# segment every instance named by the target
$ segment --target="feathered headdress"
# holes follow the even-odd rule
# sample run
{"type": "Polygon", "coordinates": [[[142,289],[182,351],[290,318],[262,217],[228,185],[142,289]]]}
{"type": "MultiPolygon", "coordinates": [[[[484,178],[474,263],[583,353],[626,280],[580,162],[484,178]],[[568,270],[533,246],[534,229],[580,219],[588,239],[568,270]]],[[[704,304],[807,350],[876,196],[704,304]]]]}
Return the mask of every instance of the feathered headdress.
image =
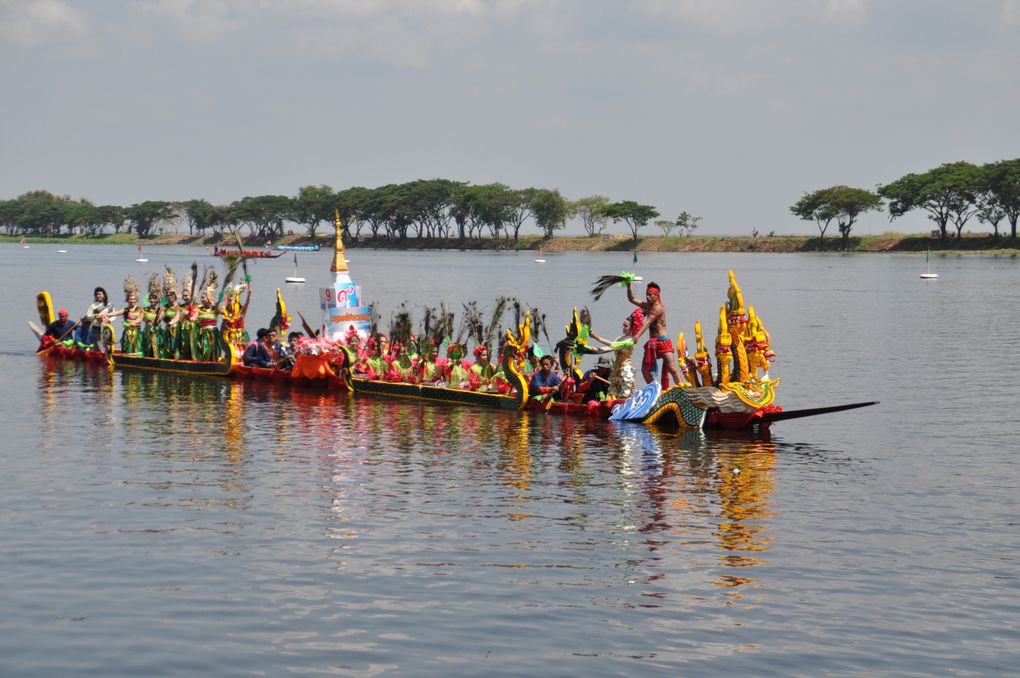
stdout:
{"type": "Polygon", "coordinates": [[[476,302],[473,301],[463,305],[465,315],[460,329],[458,332],[457,343],[461,343],[465,333],[468,339],[472,339],[477,343],[483,343],[484,339],[484,327],[481,319],[481,315],[476,302]]]}
{"type": "Polygon", "coordinates": [[[484,344],[491,347],[493,341],[498,335],[499,327],[506,309],[510,302],[510,299],[506,297],[499,297],[496,301],[490,321],[485,333],[484,344]]]}
{"type": "Polygon", "coordinates": [[[216,300],[218,276],[213,268],[207,267],[204,272],[202,283],[202,290],[203,294],[208,294],[209,298],[214,301],[216,300]]]}
{"type": "Polygon", "coordinates": [[[182,283],[182,293],[189,293],[192,299],[194,298],[194,288],[196,284],[195,278],[197,275],[197,263],[193,263],[186,273],[182,283]]]}
{"type": "Polygon", "coordinates": [[[412,332],[412,325],[410,313],[406,310],[406,305],[402,303],[395,314],[391,316],[390,329],[390,335],[393,342],[406,345],[410,340],[412,332]]]}
{"type": "Polygon", "coordinates": [[[129,298],[133,295],[137,298],[140,294],[140,289],[138,284],[132,276],[128,275],[124,281],[124,288],[125,299],[129,298]]]}

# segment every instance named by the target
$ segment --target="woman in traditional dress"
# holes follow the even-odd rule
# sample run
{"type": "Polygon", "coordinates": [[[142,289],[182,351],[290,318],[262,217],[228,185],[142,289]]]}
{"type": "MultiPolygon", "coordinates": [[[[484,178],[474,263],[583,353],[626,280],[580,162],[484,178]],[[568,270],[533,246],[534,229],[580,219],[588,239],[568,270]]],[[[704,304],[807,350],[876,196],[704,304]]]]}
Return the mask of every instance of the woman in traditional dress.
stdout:
{"type": "Polygon", "coordinates": [[[180,359],[194,360],[197,353],[198,318],[199,308],[194,297],[194,292],[196,269],[194,266],[185,276],[181,293],[181,310],[178,334],[179,335],[178,352],[180,359]]]}
{"type": "Polygon", "coordinates": [[[163,288],[165,299],[162,315],[163,324],[160,357],[165,358],[175,359],[180,357],[180,326],[183,314],[183,310],[178,301],[177,283],[173,270],[167,267],[163,279],[163,288]]]}
{"type": "Polygon", "coordinates": [[[111,316],[118,315],[123,317],[123,328],[121,342],[122,352],[126,354],[141,354],[141,329],[143,318],[143,309],[138,305],[140,290],[137,282],[129,275],[124,282],[124,288],[126,308],[114,312],[111,316]]]}
{"type": "Polygon", "coordinates": [[[216,302],[216,273],[210,268],[206,273],[197,313],[198,328],[195,360],[214,361],[218,359],[220,355],[219,333],[217,325],[220,310],[216,302]]]}
{"type": "Polygon", "coordinates": [[[159,357],[161,340],[160,334],[161,324],[161,311],[162,285],[158,274],[154,273],[149,276],[147,300],[142,313],[141,350],[146,357],[159,357]]]}

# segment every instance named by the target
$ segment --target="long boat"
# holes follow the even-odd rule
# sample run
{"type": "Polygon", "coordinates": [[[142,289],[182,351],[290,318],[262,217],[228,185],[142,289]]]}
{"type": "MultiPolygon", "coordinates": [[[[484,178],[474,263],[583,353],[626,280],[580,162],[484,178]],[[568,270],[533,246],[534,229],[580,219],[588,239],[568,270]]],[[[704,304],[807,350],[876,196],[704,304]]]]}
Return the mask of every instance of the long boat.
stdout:
{"type": "MultiPolygon", "coordinates": [[[[240,359],[244,346],[223,342],[223,355],[213,362],[150,357],[112,349],[104,353],[41,338],[37,354],[56,358],[106,364],[113,368],[139,369],[248,380],[299,388],[309,387],[348,391],[358,395],[406,398],[440,403],[472,405],[504,410],[531,410],[545,413],[632,422],[683,429],[721,428],[735,430],[765,431],[775,422],[848,410],[878,404],[877,400],[785,412],[774,400],[779,381],[767,374],[773,355],[769,335],[752,306],[745,307],[741,290],[731,270],[727,304],[720,309],[715,351],[717,370],[713,375],[709,353],[705,347],[699,323],[695,323],[696,353],[689,357],[682,332],[678,337],[676,354],[684,382],[665,389],[655,382],[628,395],[586,404],[571,399],[550,401],[530,397],[528,380],[521,371],[530,341],[530,317],[514,329],[507,330],[500,363],[509,388],[504,392],[452,388],[439,383],[420,383],[370,378],[356,371],[354,353],[335,335],[327,353],[299,353],[291,370],[269,369],[245,366],[240,359]]],[[[53,304],[47,291],[37,294],[38,315],[44,327],[53,321],[53,304]]],[[[344,285],[350,285],[337,223],[337,247],[332,270],[344,272],[344,285]]]]}
{"type": "Polygon", "coordinates": [[[320,251],[320,246],[318,243],[313,245],[279,245],[274,249],[285,251],[311,252],[320,251]]]}
{"type": "Polygon", "coordinates": [[[275,253],[270,250],[260,249],[248,249],[224,247],[218,245],[214,247],[213,255],[221,257],[234,256],[241,256],[245,258],[276,258],[281,256],[285,253],[281,252],[275,253]]]}

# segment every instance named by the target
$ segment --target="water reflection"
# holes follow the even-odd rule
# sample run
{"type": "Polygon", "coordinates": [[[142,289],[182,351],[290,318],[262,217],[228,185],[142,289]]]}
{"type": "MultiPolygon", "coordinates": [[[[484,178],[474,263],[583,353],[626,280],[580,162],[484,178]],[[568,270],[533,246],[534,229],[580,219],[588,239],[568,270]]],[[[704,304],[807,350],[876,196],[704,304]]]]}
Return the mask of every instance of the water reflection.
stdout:
{"type": "Polygon", "coordinates": [[[415,540],[437,528],[451,553],[465,547],[456,535],[503,522],[490,556],[483,548],[474,558],[486,567],[574,567],[577,553],[616,553],[619,570],[602,573],[639,587],[643,605],[659,605],[663,599],[706,595],[701,585],[723,591],[726,601],[738,601],[746,587],[761,585],[754,571],[765,563],[773,542],[769,522],[778,509],[774,504],[776,444],[767,437],[708,437],[700,431],[670,433],[647,427],[533,413],[503,412],[393,399],[349,396],[331,391],[293,390],[281,385],[194,378],[181,375],[99,369],[71,363],[41,369],[38,391],[45,430],[58,431],[70,396],[89,391],[89,418],[114,423],[99,432],[128,459],[146,459],[145,474],[130,481],[153,489],[155,505],[174,506],[212,504],[235,511],[255,504],[255,487],[271,484],[278,510],[308,511],[307,497],[296,496],[293,508],[284,504],[302,484],[318,478],[322,504],[319,533],[331,542],[323,558],[342,571],[355,554],[364,557],[382,525],[416,525],[419,533],[395,531],[393,538],[415,540]],[[511,553],[498,556],[500,539],[506,539],[511,553]]]}

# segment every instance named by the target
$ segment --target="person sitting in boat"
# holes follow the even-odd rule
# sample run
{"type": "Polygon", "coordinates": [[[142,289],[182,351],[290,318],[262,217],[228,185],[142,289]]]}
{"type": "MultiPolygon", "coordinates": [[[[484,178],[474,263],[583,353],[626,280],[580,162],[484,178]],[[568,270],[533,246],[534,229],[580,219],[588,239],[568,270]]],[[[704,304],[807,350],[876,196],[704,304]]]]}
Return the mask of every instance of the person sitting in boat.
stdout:
{"type": "Polygon", "coordinates": [[[468,370],[468,375],[470,386],[472,390],[488,390],[497,368],[490,362],[488,346],[484,344],[480,344],[472,351],[475,361],[468,370]]]}
{"type": "Polygon", "coordinates": [[[112,331],[109,325],[109,319],[114,312],[114,307],[110,304],[107,293],[103,287],[95,287],[94,292],[94,301],[88,308],[85,314],[80,320],[82,331],[79,337],[79,341],[95,350],[105,352],[107,339],[112,336],[112,331]]]}
{"type": "Polygon", "coordinates": [[[582,380],[578,383],[576,391],[581,394],[581,403],[598,402],[606,399],[611,384],[610,379],[613,363],[609,356],[604,355],[599,357],[594,368],[584,373],[582,380]]]}
{"type": "Polygon", "coordinates": [[[265,328],[260,328],[256,334],[257,339],[248,346],[243,355],[242,359],[245,366],[271,369],[276,367],[280,364],[282,348],[276,338],[275,332],[265,328]]]}
{"type": "Polygon", "coordinates": [[[51,323],[47,326],[43,336],[48,338],[46,343],[62,342],[69,343],[74,342],[70,335],[77,323],[70,321],[68,309],[60,309],[56,320],[51,323]]]}
{"type": "Polygon", "coordinates": [[[388,347],[388,339],[383,335],[376,335],[369,338],[367,350],[368,354],[361,362],[361,366],[367,378],[372,379],[381,379],[385,376],[389,369],[389,365],[385,357],[385,348],[388,347]]]}
{"type": "Polygon", "coordinates": [[[531,395],[535,398],[547,403],[551,400],[559,397],[560,393],[561,380],[558,374],[553,370],[554,360],[551,355],[545,355],[541,358],[539,369],[532,376],[529,388],[531,395]]]}
{"type": "Polygon", "coordinates": [[[284,370],[288,370],[292,369],[296,361],[299,340],[305,335],[301,332],[295,331],[287,334],[287,344],[282,347],[282,354],[278,369],[284,370]]]}

